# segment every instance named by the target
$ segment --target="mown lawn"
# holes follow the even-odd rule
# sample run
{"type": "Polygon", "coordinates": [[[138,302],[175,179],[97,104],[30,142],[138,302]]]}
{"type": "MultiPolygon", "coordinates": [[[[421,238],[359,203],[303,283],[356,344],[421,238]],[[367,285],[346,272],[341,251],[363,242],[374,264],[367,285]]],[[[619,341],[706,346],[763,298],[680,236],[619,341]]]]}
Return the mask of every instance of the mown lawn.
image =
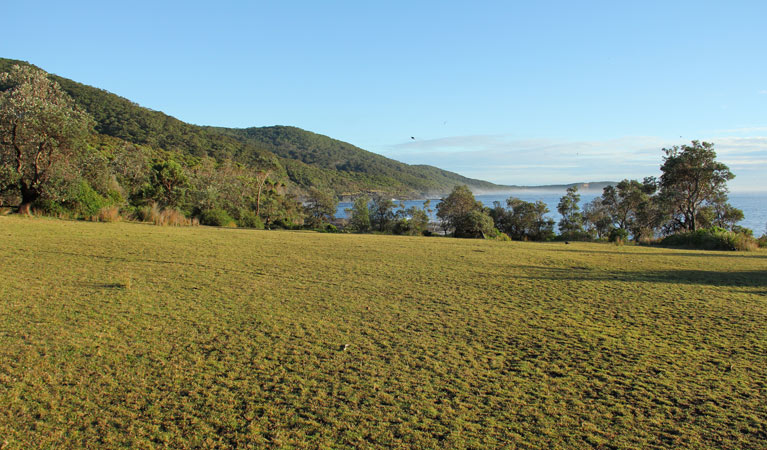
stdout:
{"type": "Polygon", "coordinates": [[[307,448],[723,448],[767,448],[767,252],[700,252],[598,244],[529,243],[205,228],[168,228],[126,223],[100,224],[9,216],[0,218],[0,449],[307,448]]]}

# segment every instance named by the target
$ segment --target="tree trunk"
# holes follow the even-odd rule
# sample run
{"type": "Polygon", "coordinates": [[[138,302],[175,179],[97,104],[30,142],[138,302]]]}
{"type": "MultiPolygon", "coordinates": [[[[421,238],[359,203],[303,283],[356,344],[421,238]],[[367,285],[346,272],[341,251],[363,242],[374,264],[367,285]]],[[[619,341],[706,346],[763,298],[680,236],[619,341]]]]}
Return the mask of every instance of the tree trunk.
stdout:
{"type": "Polygon", "coordinates": [[[21,191],[22,198],[21,202],[19,206],[18,213],[21,214],[31,215],[31,206],[33,202],[39,198],[39,194],[37,190],[33,188],[30,188],[22,184],[20,191],[21,191]]]}

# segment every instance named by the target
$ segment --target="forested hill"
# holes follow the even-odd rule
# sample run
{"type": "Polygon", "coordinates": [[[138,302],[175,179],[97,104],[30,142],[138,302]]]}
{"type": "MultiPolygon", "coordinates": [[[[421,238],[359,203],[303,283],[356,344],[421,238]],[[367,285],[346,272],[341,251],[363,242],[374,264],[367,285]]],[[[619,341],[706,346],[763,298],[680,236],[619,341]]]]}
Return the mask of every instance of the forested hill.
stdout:
{"type": "MultiPolygon", "coordinates": [[[[334,139],[297,128],[280,126],[259,128],[235,129],[199,126],[186,123],[161,112],[142,107],[129,100],[106,91],[51,74],[52,78],[84,109],[94,117],[98,133],[164,151],[195,157],[210,156],[219,160],[232,159],[256,168],[271,168],[302,188],[314,186],[329,189],[339,194],[353,194],[361,192],[380,192],[400,196],[415,196],[446,193],[455,185],[466,184],[475,189],[495,190],[504,188],[485,181],[470,179],[455,173],[428,166],[404,164],[334,139]]],[[[15,64],[29,64],[25,62],[0,58],[0,72],[6,72],[15,64]]]]}
{"type": "MultiPolygon", "coordinates": [[[[422,194],[445,192],[456,185],[465,184],[477,189],[488,190],[498,190],[504,187],[488,182],[469,178],[428,165],[408,165],[359,148],[351,144],[322,135],[289,126],[273,126],[241,129],[223,128],[208,128],[236,138],[247,144],[267,149],[285,160],[298,161],[315,168],[319,168],[362,177],[372,177],[378,179],[384,186],[390,183],[400,183],[413,188],[422,194]]],[[[298,180],[302,178],[298,172],[302,167],[287,163],[291,178],[298,180]]]]}

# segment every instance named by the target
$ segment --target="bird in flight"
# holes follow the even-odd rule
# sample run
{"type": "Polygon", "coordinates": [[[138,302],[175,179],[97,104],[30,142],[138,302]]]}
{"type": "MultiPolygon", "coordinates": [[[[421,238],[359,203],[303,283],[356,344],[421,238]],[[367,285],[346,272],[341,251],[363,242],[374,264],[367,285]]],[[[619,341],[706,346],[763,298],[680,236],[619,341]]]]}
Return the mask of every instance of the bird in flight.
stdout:
{"type": "Polygon", "coordinates": [[[411,136],[411,140],[415,140],[415,137],[411,136]]]}

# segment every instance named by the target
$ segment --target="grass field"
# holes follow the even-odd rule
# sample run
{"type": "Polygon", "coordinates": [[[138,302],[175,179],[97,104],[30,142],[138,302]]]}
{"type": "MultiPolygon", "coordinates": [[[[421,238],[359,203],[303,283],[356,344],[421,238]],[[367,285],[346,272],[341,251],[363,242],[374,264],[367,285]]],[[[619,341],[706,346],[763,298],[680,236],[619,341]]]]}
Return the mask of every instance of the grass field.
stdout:
{"type": "Polygon", "coordinates": [[[728,448],[767,448],[767,252],[700,252],[599,244],[529,243],[205,228],[170,228],[121,223],[101,224],[9,216],[0,218],[0,449],[307,448],[728,448]]]}

